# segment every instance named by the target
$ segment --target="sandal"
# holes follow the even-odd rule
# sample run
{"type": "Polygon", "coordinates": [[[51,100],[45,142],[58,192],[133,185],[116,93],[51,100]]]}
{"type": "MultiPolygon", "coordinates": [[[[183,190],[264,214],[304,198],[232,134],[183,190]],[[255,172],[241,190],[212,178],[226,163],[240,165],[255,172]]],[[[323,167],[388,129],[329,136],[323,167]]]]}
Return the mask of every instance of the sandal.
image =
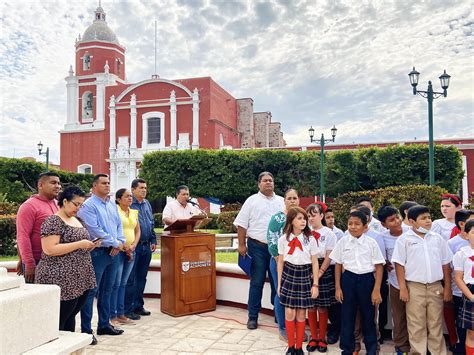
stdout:
{"type": "Polygon", "coordinates": [[[308,352],[312,352],[316,350],[318,348],[319,340],[311,339],[308,343],[306,347],[306,349],[308,352]]]}
{"type": "Polygon", "coordinates": [[[323,340],[320,340],[318,343],[317,350],[322,353],[327,352],[327,342],[323,340]]]}

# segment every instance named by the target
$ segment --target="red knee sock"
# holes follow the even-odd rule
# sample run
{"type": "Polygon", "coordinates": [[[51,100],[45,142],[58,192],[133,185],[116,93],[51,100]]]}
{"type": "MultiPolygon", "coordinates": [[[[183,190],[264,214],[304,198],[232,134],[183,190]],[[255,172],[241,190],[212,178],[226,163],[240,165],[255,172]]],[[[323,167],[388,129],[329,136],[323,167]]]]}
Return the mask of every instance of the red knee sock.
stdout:
{"type": "Polygon", "coordinates": [[[474,347],[470,347],[466,344],[465,346],[466,350],[466,355],[474,355],[474,347]]]}
{"type": "Polygon", "coordinates": [[[326,341],[327,328],[328,322],[328,314],[327,310],[323,312],[319,312],[319,338],[324,341],[326,341]]]}
{"type": "Polygon", "coordinates": [[[290,348],[295,346],[295,321],[293,320],[294,321],[285,320],[285,324],[288,340],[288,347],[290,348]]]}
{"type": "Polygon", "coordinates": [[[317,329],[318,327],[317,315],[317,311],[315,310],[312,310],[308,311],[308,318],[310,329],[311,335],[311,339],[315,339],[314,340],[318,339],[317,329]]]}
{"type": "Polygon", "coordinates": [[[297,321],[296,322],[296,349],[301,349],[304,337],[305,331],[306,322],[304,321],[301,322],[297,321]]]}
{"type": "Polygon", "coordinates": [[[455,324],[456,318],[453,305],[449,305],[447,306],[445,305],[443,309],[444,318],[446,326],[448,331],[449,339],[449,343],[450,345],[454,345],[458,342],[457,332],[455,324]]]}

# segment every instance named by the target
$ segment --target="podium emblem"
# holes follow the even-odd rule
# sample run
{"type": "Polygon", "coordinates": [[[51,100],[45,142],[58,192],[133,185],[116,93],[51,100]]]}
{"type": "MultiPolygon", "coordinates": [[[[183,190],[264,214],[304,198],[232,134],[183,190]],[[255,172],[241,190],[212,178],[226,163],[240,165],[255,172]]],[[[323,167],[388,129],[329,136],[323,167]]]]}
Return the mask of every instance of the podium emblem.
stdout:
{"type": "Polygon", "coordinates": [[[189,271],[190,267],[190,262],[188,261],[186,262],[182,262],[182,271],[185,272],[189,271]]]}

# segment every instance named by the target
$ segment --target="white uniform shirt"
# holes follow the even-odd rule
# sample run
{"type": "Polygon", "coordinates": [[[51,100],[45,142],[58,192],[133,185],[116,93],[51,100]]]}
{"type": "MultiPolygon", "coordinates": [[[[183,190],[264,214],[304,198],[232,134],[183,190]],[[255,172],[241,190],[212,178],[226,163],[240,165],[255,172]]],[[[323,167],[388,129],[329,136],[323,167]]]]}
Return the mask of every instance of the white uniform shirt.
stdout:
{"type": "MultiPolygon", "coordinates": [[[[458,235],[452,238],[448,241],[448,245],[453,254],[454,255],[462,248],[470,245],[469,241],[464,239],[458,234],[458,235]]],[[[455,282],[455,271],[453,266],[452,279],[452,287],[453,295],[460,297],[462,297],[462,292],[457,286],[455,282]]],[[[454,257],[453,258],[453,264],[454,262],[454,257]]]]}
{"type": "Polygon", "coordinates": [[[284,198],[275,194],[271,197],[267,197],[260,192],[257,193],[251,196],[246,200],[235,220],[233,223],[237,228],[239,226],[247,230],[247,236],[263,243],[267,244],[267,230],[271,217],[278,212],[285,211],[284,198]]]}
{"type": "Polygon", "coordinates": [[[474,251],[469,244],[468,246],[463,247],[454,255],[453,262],[455,271],[463,271],[463,279],[466,284],[474,284],[474,278],[472,277],[472,273],[474,262],[470,260],[470,256],[474,256],[474,251]]]}
{"type": "Polygon", "coordinates": [[[446,219],[445,218],[441,219],[434,220],[431,229],[431,231],[439,234],[447,241],[450,239],[453,228],[456,226],[455,223],[450,222],[446,219]]]}
{"type": "Polygon", "coordinates": [[[337,239],[338,242],[344,235],[344,232],[340,229],[338,227],[334,226],[332,229],[333,233],[336,235],[337,239]]]}
{"type": "Polygon", "coordinates": [[[403,221],[402,223],[402,227],[403,233],[407,232],[408,230],[412,228],[411,225],[405,224],[403,221]]]}
{"type": "Polygon", "coordinates": [[[296,237],[291,233],[288,241],[285,234],[280,237],[278,241],[278,251],[279,255],[283,255],[284,260],[294,265],[306,265],[312,263],[311,256],[318,254],[318,249],[316,241],[312,236],[306,238],[302,233],[296,237]],[[301,243],[303,251],[297,246],[292,254],[288,254],[290,248],[289,244],[294,238],[298,238],[301,243]]]}
{"type": "MultiPolygon", "coordinates": [[[[385,244],[386,252],[386,260],[391,261],[393,253],[397,239],[402,236],[392,236],[388,230],[387,231],[383,236],[385,244]]],[[[395,265],[391,265],[393,266],[392,272],[391,270],[388,274],[388,280],[390,284],[394,287],[398,289],[400,288],[398,282],[395,269],[395,265]]]]}
{"type": "Polygon", "coordinates": [[[339,264],[343,265],[344,269],[357,274],[362,274],[374,272],[376,264],[385,264],[385,260],[383,257],[379,247],[375,240],[363,234],[358,238],[356,238],[349,234],[344,236],[336,245],[335,249],[330,253],[330,258],[339,264]]]}
{"type": "Polygon", "coordinates": [[[418,282],[423,284],[432,283],[443,279],[443,273],[442,266],[450,263],[452,259],[452,254],[447,243],[439,234],[431,232],[427,233],[423,238],[417,235],[413,230],[409,230],[397,239],[392,257],[392,263],[397,263],[405,268],[405,279],[408,281],[418,282]]]}
{"type": "MultiPolygon", "coordinates": [[[[326,251],[331,251],[333,250],[335,246],[337,241],[337,237],[336,236],[331,229],[325,226],[321,228],[314,231],[318,232],[321,235],[317,242],[318,252],[317,254],[318,258],[324,258],[326,253],[326,251]]],[[[314,237],[311,238],[315,239],[314,237]]]]}
{"type": "MultiPolygon", "coordinates": [[[[386,250],[384,241],[383,234],[380,233],[373,229],[369,229],[365,234],[367,236],[376,241],[383,256],[385,260],[387,260],[386,255],[386,250]]],[[[346,235],[350,235],[349,231],[348,230],[343,234],[346,235]]],[[[387,232],[387,229],[385,229],[385,232],[387,232]]]]}
{"type": "Polygon", "coordinates": [[[198,208],[189,203],[188,202],[184,208],[177,200],[173,200],[168,202],[165,207],[162,214],[162,219],[166,218],[170,218],[174,221],[180,219],[188,219],[195,215],[198,215],[202,212],[198,208]]]}
{"type": "Polygon", "coordinates": [[[381,222],[372,215],[371,218],[371,220],[369,224],[369,229],[375,230],[376,232],[383,233],[387,230],[386,228],[382,226],[381,222]]]}

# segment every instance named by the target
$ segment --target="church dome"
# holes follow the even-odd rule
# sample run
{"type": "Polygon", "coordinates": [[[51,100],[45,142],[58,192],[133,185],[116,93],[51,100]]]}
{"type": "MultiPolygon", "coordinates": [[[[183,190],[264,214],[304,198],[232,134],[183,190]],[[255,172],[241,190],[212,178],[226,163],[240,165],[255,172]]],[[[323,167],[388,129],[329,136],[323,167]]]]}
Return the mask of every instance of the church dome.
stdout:
{"type": "Polygon", "coordinates": [[[117,37],[113,31],[109,28],[105,20],[105,12],[100,5],[95,12],[95,18],[92,24],[85,31],[83,36],[82,41],[95,41],[93,40],[105,41],[117,44],[119,44],[117,37]]]}

